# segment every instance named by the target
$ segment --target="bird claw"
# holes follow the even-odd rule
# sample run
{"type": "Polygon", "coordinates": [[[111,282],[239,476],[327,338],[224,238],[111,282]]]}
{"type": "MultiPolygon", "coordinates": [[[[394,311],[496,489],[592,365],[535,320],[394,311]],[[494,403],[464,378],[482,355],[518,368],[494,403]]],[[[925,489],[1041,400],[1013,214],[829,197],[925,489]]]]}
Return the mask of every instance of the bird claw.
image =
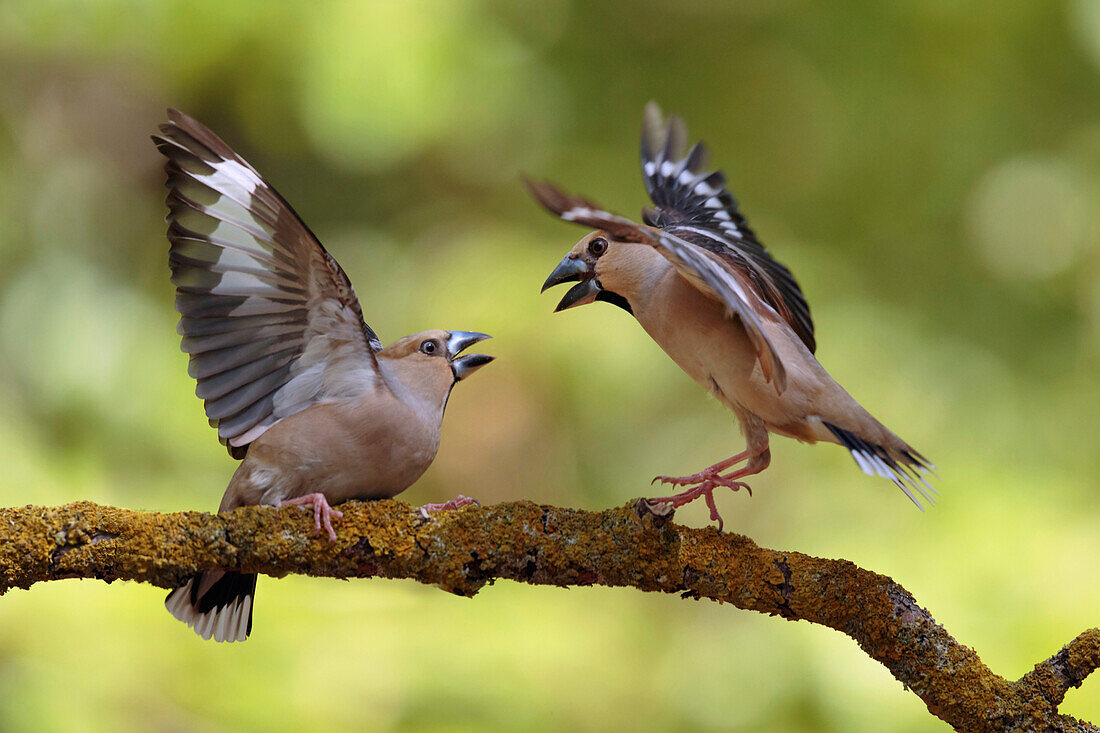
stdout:
{"type": "Polygon", "coordinates": [[[709,490],[705,492],[704,497],[706,504],[708,508],[711,521],[717,521],[719,534],[723,531],[724,522],[718,511],[714,500],[713,493],[714,486],[711,486],[709,490]]]}
{"type": "Polygon", "coordinates": [[[439,511],[449,511],[472,505],[480,507],[480,503],[475,499],[461,494],[453,499],[446,502],[424,504],[417,509],[418,514],[425,520],[429,519],[429,513],[439,511]]]}
{"type": "Polygon", "coordinates": [[[706,478],[701,474],[696,474],[691,476],[675,477],[659,475],[653,478],[651,485],[659,482],[663,484],[667,484],[677,486],[685,486],[699,483],[706,478]]]}
{"type": "Polygon", "coordinates": [[[685,476],[676,477],[668,476],[657,476],[651,481],[651,485],[659,481],[663,484],[667,484],[675,486],[696,486],[711,481],[724,485],[723,478],[715,467],[711,467],[697,473],[685,476]]]}
{"type": "Polygon", "coordinates": [[[313,537],[321,533],[322,524],[328,535],[330,543],[335,543],[338,539],[332,524],[332,519],[343,519],[343,514],[339,510],[335,510],[329,505],[326,497],[320,493],[313,493],[281,502],[279,506],[290,505],[299,506],[306,511],[312,508],[314,517],[314,528],[313,537]]]}
{"type": "Polygon", "coordinates": [[[717,486],[725,487],[735,491],[742,489],[746,490],[749,495],[752,496],[752,489],[748,484],[742,481],[722,476],[717,476],[710,480],[710,482],[717,486]]]}
{"type": "MultiPolygon", "coordinates": [[[[697,483],[690,488],[680,493],[665,497],[659,497],[645,500],[648,506],[653,507],[663,506],[668,507],[670,512],[689,503],[702,496],[708,508],[710,520],[717,522],[719,533],[724,529],[724,522],[717,508],[714,498],[713,493],[716,488],[723,487],[736,491],[743,488],[751,495],[751,488],[744,482],[716,474],[697,483]]],[[[666,481],[666,483],[677,483],[674,481],[666,481]]],[[[667,477],[657,477],[663,479],[667,477]]]]}

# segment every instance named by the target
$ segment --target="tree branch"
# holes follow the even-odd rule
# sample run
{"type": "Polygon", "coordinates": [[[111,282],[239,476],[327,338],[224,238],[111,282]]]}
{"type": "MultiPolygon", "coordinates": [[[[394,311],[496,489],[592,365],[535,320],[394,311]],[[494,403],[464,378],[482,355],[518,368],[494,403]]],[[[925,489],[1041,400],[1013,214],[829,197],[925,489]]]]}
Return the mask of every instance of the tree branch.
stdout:
{"type": "Polygon", "coordinates": [[[0,509],[0,593],[42,581],[73,577],[136,580],[171,589],[199,569],[229,568],[278,576],[296,572],[316,576],[409,578],[469,597],[497,578],[533,584],[622,586],[730,603],[740,608],[828,626],[847,635],[925,702],[930,712],[961,731],[1100,731],[1097,727],[1057,712],[1065,694],[1100,666],[1100,629],[1089,629],[1016,682],[991,673],[974,651],[954,640],[898,583],[850,563],[761,548],[745,536],[679,526],[637,504],[595,513],[519,502],[420,517],[406,502],[390,501],[345,503],[337,544],[310,536],[312,520],[295,508],[246,507],[221,516],[197,512],[162,514],[134,511],[81,502],[55,508],[35,507],[0,509]]]}

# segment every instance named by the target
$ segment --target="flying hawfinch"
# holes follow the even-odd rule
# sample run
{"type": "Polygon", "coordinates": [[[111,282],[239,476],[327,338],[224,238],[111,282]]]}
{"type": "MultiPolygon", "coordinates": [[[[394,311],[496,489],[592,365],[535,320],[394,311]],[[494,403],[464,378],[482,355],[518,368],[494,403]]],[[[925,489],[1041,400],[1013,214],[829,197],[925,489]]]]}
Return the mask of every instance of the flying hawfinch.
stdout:
{"type": "MultiPolygon", "coordinates": [[[[313,509],[316,533],[324,526],[332,542],[337,538],[330,522],[342,515],[328,503],[394,497],[419,478],[435,458],[444,410],[453,385],[493,359],[483,354],[457,355],[488,335],[472,332],[433,330],[404,337],[385,347],[367,324],[348,277],[282,197],[259,173],[205,126],[181,112],[169,110],[169,120],[152,139],[166,159],[169,252],[183,350],[190,355],[189,368],[210,422],[234,458],[243,459],[230,481],[218,510],[222,512],[244,505],[298,505],[313,509]]],[[[205,639],[240,642],[250,634],[256,575],[205,569],[169,593],[166,608],[205,639]]],[[[422,510],[448,509],[474,502],[462,496],[445,504],[427,505],[422,510]]]]}
{"type": "Polygon", "coordinates": [[[863,472],[892,480],[920,508],[916,493],[930,502],[933,491],[921,475],[933,467],[923,456],[877,421],[832,378],[815,358],[814,330],[807,302],[790,271],[770,256],[743,218],[721,172],[708,169],[708,152],[701,142],[686,151],[686,129],[680,118],[670,117],[667,124],[655,103],[646,107],[641,150],[643,177],[654,206],[643,210],[643,225],[617,216],[582,198],[567,195],[549,183],[527,182],[532,194],[543,206],[563,219],[597,229],[583,237],[547,278],[542,290],[561,283],[577,282],[559,302],[556,311],[597,301],[610,302],[630,312],[660,347],[686,372],[735,413],[747,438],[746,450],[688,477],[658,477],[662,482],[691,488],[677,494],[648,501],[676,508],[704,496],[712,519],[722,523],[712,496],[716,487],[749,488],[742,480],[765,469],[770,463],[769,431],[806,442],[829,441],[847,448],[863,472]]]}

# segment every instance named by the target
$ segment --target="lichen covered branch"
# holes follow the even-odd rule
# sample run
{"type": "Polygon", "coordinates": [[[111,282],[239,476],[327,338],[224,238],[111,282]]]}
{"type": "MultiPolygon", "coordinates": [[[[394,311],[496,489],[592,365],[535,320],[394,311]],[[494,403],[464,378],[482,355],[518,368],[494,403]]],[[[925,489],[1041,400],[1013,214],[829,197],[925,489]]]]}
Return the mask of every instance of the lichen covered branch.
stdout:
{"type": "Polygon", "coordinates": [[[54,508],[28,506],[0,510],[0,593],[42,581],[73,577],[136,580],[171,589],[199,569],[228,568],[277,576],[296,573],[318,576],[408,578],[470,597],[496,579],[557,586],[592,585],[631,587],[729,603],[740,608],[827,626],[848,635],[926,703],[930,712],[961,731],[1099,731],[1097,727],[1057,712],[1064,695],[1100,666],[1100,629],[1089,629],[1017,682],[993,674],[974,651],[956,641],[897,582],[851,563],[762,548],[745,536],[679,526],[634,504],[596,513],[517,502],[437,514],[426,520],[401,500],[343,504],[338,543],[311,536],[312,522],[295,508],[246,507],[221,516],[195,512],[164,514],[134,511],[81,502],[54,508]]]}

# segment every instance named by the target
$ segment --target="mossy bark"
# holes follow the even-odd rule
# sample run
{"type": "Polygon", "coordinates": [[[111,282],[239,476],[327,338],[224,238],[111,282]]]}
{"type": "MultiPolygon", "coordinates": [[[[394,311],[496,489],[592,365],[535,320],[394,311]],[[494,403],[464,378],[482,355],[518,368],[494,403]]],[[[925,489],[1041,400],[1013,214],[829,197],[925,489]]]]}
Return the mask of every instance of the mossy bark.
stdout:
{"type": "Polygon", "coordinates": [[[743,609],[824,625],[848,635],[926,703],[930,712],[961,731],[1100,731],[1097,727],[1057,712],[1067,690],[1077,686],[1100,665],[1100,629],[1089,629],[1017,682],[992,674],[974,651],[954,640],[897,582],[847,562],[761,548],[745,536],[679,526],[637,504],[595,513],[520,502],[435,514],[426,519],[401,500],[344,503],[336,544],[312,535],[311,517],[295,508],[246,507],[220,516],[197,512],[157,514],[79,502],[56,508],[34,507],[0,509],[0,593],[49,580],[72,577],[135,580],[171,589],[199,569],[228,568],[277,576],[296,573],[318,576],[409,578],[469,597],[497,578],[532,584],[621,586],[726,602],[743,609]]]}

